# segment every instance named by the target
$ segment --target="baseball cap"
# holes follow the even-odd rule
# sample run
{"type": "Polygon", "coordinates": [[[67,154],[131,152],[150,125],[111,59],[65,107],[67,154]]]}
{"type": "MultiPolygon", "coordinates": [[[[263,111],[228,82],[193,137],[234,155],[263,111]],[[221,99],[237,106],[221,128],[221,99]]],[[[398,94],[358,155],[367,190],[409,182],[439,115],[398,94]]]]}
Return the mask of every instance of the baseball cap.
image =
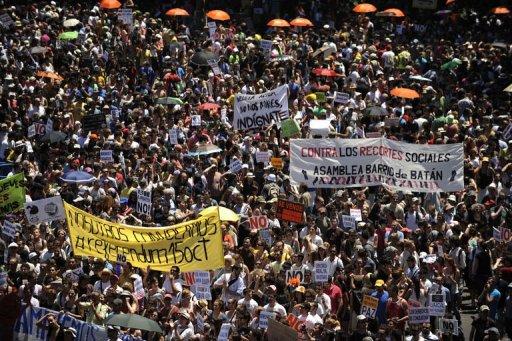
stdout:
{"type": "Polygon", "coordinates": [[[490,309],[487,305],[483,305],[481,306],[480,307],[480,312],[487,311],[491,310],[490,309]]]}
{"type": "Polygon", "coordinates": [[[375,287],[379,287],[383,286],[385,282],[381,279],[377,280],[375,283],[375,287]]]}

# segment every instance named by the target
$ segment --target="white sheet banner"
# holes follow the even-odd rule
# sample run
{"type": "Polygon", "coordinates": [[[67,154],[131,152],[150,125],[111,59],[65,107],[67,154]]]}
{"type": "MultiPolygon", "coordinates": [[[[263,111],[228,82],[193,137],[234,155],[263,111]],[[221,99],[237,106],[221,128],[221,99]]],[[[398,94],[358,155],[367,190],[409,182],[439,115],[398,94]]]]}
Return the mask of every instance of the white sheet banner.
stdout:
{"type": "Polygon", "coordinates": [[[415,192],[449,192],[460,191],[464,189],[463,172],[463,144],[433,145],[420,145],[394,141],[383,138],[374,138],[370,139],[291,139],[291,152],[290,173],[292,181],[297,184],[304,183],[310,188],[331,188],[358,187],[384,185],[393,189],[402,191],[409,190],[415,192]]]}
{"type": "Polygon", "coordinates": [[[234,104],[234,118],[233,127],[237,130],[245,130],[259,128],[263,128],[286,119],[289,117],[288,106],[288,98],[287,87],[284,85],[269,91],[256,95],[236,94],[234,104]]]}

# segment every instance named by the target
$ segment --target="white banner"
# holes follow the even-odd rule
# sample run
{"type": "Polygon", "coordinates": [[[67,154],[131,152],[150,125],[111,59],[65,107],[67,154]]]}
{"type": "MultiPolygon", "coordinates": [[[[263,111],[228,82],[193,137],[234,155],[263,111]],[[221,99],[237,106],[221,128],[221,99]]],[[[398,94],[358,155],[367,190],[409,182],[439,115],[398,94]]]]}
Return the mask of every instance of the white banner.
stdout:
{"type": "Polygon", "coordinates": [[[394,141],[382,138],[372,139],[291,139],[291,149],[290,174],[292,181],[297,184],[304,183],[310,188],[333,188],[358,187],[384,185],[393,189],[402,191],[409,190],[415,192],[449,192],[460,191],[464,189],[463,172],[463,144],[433,145],[420,145],[394,141]]]}
{"type": "Polygon", "coordinates": [[[25,214],[29,223],[32,224],[37,224],[45,222],[50,222],[56,220],[61,220],[65,219],[65,215],[62,200],[60,196],[55,196],[48,198],[42,199],[25,203],[25,214]]]}
{"type": "Polygon", "coordinates": [[[236,94],[234,104],[234,118],[233,127],[237,130],[245,130],[259,128],[263,128],[286,119],[289,117],[288,106],[288,97],[287,86],[283,85],[270,91],[255,95],[236,94]]]}

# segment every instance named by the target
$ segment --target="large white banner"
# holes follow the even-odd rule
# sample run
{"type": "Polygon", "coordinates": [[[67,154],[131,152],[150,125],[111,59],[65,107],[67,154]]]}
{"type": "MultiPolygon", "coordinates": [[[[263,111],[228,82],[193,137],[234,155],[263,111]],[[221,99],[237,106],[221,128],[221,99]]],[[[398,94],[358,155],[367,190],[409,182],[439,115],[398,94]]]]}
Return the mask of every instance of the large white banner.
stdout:
{"type": "Polygon", "coordinates": [[[289,117],[288,106],[288,99],[287,86],[283,85],[270,91],[255,95],[236,94],[234,104],[234,118],[233,127],[237,130],[245,130],[259,128],[263,128],[286,119],[289,117]]]}
{"type": "Polygon", "coordinates": [[[61,220],[65,219],[65,215],[62,200],[60,196],[55,196],[48,198],[42,199],[25,203],[25,214],[29,223],[32,224],[37,224],[45,222],[50,222],[56,220],[61,220]]]}
{"type": "Polygon", "coordinates": [[[420,145],[394,141],[383,138],[372,138],[368,139],[291,139],[290,177],[295,184],[304,183],[311,188],[331,188],[385,185],[396,190],[419,192],[450,192],[463,190],[464,186],[463,177],[463,144],[433,145],[420,145]]]}

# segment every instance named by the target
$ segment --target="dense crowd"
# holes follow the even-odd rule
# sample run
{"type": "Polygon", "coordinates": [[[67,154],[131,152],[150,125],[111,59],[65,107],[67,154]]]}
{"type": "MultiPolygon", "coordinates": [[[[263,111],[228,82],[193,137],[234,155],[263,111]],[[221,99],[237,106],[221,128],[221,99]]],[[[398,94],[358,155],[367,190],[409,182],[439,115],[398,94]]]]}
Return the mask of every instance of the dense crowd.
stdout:
{"type": "MultiPolygon", "coordinates": [[[[41,1],[2,9],[14,22],[0,34],[0,158],[4,177],[23,172],[28,201],[60,195],[63,200],[94,215],[115,222],[146,227],[167,226],[194,219],[202,209],[219,204],[239,214],[237,221],[222,221],[225,268],[210,271],[212,300],[198,300],[177,266],[166,272],[135,268],[130,263],[75,256],[65,220],[33,225],[26,220],[23,210],[1,212],[1,219],[22,224],[15,238],[1,236],[0,258],[4,274],[0,304],[0,340],[10,339],[18,314],[31,307],[43,307],[107,328],[109,340],[216,340],[223,324],[231,324],[229,340],[263,340],[267,335],[259,320],[263,312],[275,312],[274,319],[295,329],[302,340],[462,340],[462,329],[470,330],[470,340],[497,340],[512,333],[512,243],[495,237],[495,229],[511,228],[512,141],[509,93],[503,91],[511,82],[510,17],[455,5],[443,13],[394,18],[352,13],[347,4],[332,12],[326,0],[278,9],[278,2],[242,1],[232,21],[217,21],[217,33],[211,40],[204,19],[205,8],[183,3],[192,16],[181,18],[142,12],[134,4],[132,26],[118,20],[117,12],[83,4],[62,5],[41,1]],[[300,127],[299,137],[312,138],[308,123],[313,119],[330,119],[329,137],[362,138],[360,131],[380,133],[387,138],[417,144],[464,143],[464,191],[451,193],[416,193],[392,190],[384,186],[329,189],[315,189],[289,181],[289,138],[283,138],[279,124],[251,131],[233,130],[233,98],[236,93],[255,94],[287,85],[290,115],[300,127]],[[112,314],[135,313],[158,322],[164,333],[104,325],[112,314]],[[433,294],[442,294],[446,315],[430,318],[430,323],[408,324],[411,302],[427,307],[433,294]],[[303,223],[292,223],[275,218],[278,198],[301,203],[305,208],[303,223]],[[311,18],[314,28],[268,28],[264,23],[280,13],[289,19],[299,16],[311,18]],[[152,211],[147,216],[136,212],[137,189],[152,191],[152,211]],[[249,217],[267,215],[270,240],[250,228],[249,217]],[[327,283],[314,282],[314,262],[321,260],[329,263],[327,283]],[[421,97],[412,101],[389,95],[394,86],[415,89],[421,97]],[[86,130],[84,117],[98,113],[107,117],[102,129],[86,130]],[[72,183],[61,180],[70,171],[84,171],[95,179],[85,183],[72,183]],[[260,151],[284,160],[283,170],[255,159],[260,151]],[[373,318],[360,312],[366,295],[379,300],[373,318]],[[345,228],[341,217],[358,208],[362,216],[354,228],[345,228]],[[459,321],[458,335],[442,334],[441,318],[459,321]],[[467,309],[476,311],[471,326],[461,324],[463,294],[467,309]],[[134,275],[141,275],[146,295],[134,296],[134,275]],[[38,122],[46,127],[46,135],[31,134],[29,127],[38,122]],[[334,69],[335,77],[315,76],[314,68],[334,69]],[[351,95],[346,104],[332,102],[336,91],[351,95]],[[100,162],[99,150],[112,150],[113,162],[100,162]],[[205,59],[214,54],[221,74],[214,73],[205,59]],[[260,40],[272,40],[270,57],[259,47],[260,40]],[[234,159],[243,163],[238,174],[228,170],[234,159]],[[300,280],[287,278],[288,269],[303,274],[300,280]],[[79,32],[74,39],[61,39],[65,31],[79,32]],[[200,126],[191,124],[193,115],[201,115],[200,126]],[[316,92],[325,92],[328,101],[317,100],[316,92]],[[78,19],[73,27],[62,26],[70,18],[78,19]],[[385,123],[389,118],[399,118],[396,126],[385,123]],[[216,103],[210,110],[199,106],[204,103],[216,103]],[[177,132],[176,141],[171,141],[170,130],[177,132]]],[[[53,340],[70,340],[76,336],[76,329],[59,327],[58,316],[49,313],[38,322],[53,340]]]]}

